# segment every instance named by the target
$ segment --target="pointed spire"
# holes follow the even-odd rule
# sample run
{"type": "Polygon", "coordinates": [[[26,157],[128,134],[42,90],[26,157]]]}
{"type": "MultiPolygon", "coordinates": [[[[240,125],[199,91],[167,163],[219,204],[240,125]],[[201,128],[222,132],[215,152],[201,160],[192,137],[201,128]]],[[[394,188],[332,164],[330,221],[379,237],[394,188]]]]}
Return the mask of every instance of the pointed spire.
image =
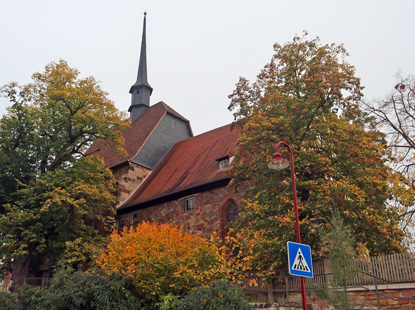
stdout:
{"type": "Polygon", "coordinates": [[[138,118],[150,105],[150,97],[153,89],[149,84],[147,80],[147,67],[146,44],[146,18],[147,12],[144,13],[143,28],[140,56],[139,66],[137,75],[137,79],[134,85],[132,85],[129,92],[132,95],[131,100],[131,105],[129,109],[131,121],[132,122],[138,118]]]}
{"type": "Polygon", "coordinates": [[[146,85],[146,86],[151,88],[152,87],[148,84],[147,77],[147,66],[146,45],[146,17],[147,13],[146,12],[144,13],[143,28],[140,56],[139,66],[136,83],[133,85],[146,85]]]}

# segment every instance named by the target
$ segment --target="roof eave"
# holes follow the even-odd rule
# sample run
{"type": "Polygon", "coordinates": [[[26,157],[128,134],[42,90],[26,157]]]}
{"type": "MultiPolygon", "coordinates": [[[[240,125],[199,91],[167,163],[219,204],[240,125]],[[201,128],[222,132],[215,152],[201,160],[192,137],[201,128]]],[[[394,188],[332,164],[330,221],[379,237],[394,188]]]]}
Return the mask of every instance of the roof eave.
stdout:
{"type": "Polygon", "coordinates": [[[217,179],[211,181],[196,185],[185,188],[165,194],[134,204],[133,203],[127,204],[122,204],[116,208],[117,214],[123,214],[137,210],[143,209],[152,206],[165,202],[176,200],[180,198],[196,194],[197,193],[202,192],[213,189],[227,186],[230,180],[230,176],[224,176],[217,179]]]}

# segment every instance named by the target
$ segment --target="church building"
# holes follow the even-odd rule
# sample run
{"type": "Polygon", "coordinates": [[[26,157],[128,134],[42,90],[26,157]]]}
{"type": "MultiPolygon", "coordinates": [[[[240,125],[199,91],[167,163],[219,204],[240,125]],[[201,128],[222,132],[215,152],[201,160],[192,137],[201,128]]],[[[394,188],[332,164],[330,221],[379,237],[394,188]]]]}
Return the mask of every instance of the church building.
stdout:
{"type": "Polygon", "coordinates": [[[86,154],[100,156],[105,162],[105,166],[112,170],[117,181],[118,189],[116,212],[117,212],[118,229],[145,221],[153,221],[161,223],[175,223],[184,226],[186,231],[198,232],[206,238],[215,234],[224,237],[227,223],[237,218],[241,198],[227,187],[230,179],[226,169],[231,165],[240,131],[227,125],[193,137],[190,121],[162,101],[151,106],[150,99],[153,90],[147,79],[146,30],[146,15],[144,15],[143,30],[137,80],[130,88],[131,102],[129,109],[131,125],[124,133],[126,156],[119,155],[112,148],[101,141],[94,142],[86,154]]]}

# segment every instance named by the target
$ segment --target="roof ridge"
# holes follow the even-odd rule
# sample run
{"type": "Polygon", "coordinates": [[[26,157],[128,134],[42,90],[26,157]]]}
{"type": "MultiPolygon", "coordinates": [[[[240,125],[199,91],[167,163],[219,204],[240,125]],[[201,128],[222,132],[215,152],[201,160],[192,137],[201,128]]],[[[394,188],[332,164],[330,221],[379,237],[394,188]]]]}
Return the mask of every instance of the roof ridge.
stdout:
{"type": "Polygon", "coordinates": [[[155,105],[160,104],[164,107],[167,112],[174,115],[179,118],[180,118],[185,121],[190,123],[190,121],[175,110],[163,101],[160,101],[155,105]]]}
{"type": "MultiPolygon", "coordinates": [[[[210,130],[199,134],[195,136],[191,137],[185,140],[192,139],[194,139],[200,137],[204,135],[211,134],[212,132],[220,130],[226,128],[224,127],[229,127],[230,130],[234,130],[231,127],[232,123],[231,123],[224,125],[210,130]]],[[[185,141],[184,139],[183,141],[185,141]]],[[[181,140],[180,142],[182,142],[181,140]]]]}
{"type": "Polygon", "coordinates": [[[231,128],[232,123],[231,123],[224,125],[202,133],[195,136],[192,136],[186,139],[176,142],[173,148],[172,149],[177,145],[178,145],[185,143],[189,143],[186,141],[197,139],[204,136],[212,133],[212,132],[220,130],[226,128],[224,127],[229,127],[230,132],[231,130],[232,132],[233,128],[231,128]]]}

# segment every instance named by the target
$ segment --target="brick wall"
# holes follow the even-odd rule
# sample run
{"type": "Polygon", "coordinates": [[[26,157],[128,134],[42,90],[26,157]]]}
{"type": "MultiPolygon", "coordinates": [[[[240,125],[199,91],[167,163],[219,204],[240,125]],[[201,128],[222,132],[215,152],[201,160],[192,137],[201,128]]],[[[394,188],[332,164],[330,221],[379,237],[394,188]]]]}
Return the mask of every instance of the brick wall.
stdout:
{"type": "Polygon", "coordinates": [[[172,201],[167,202],[118,216],[120,227],[132,225],[144,221],[153,221],[161,223],[175,223],[180,225],[184,225],[185,231],[199,232],[204,237],[208,238],[214,234],[223,237],[226,233],[225,229],[226,223],[226,209],[232,203],[240,205],[240,198],[229,189],[225,187],[206,191],[172,201]],[[195,207],[193,210],[185,211],[185,200],[190,197],[194,197],[195,201],[195,207]],[[132,220],[135,213],[136,220],[132,220]]]}
{"type": "Polygon", "coordinates": [[[124,165],[116,167],[118,168],[113,169],[113,173],[118,183],[117,204],[118,205],[126,200],[141,183],[147,176],[151,172],[152,171],[148,169],[133,163],[129,162],[124,165]]]}

